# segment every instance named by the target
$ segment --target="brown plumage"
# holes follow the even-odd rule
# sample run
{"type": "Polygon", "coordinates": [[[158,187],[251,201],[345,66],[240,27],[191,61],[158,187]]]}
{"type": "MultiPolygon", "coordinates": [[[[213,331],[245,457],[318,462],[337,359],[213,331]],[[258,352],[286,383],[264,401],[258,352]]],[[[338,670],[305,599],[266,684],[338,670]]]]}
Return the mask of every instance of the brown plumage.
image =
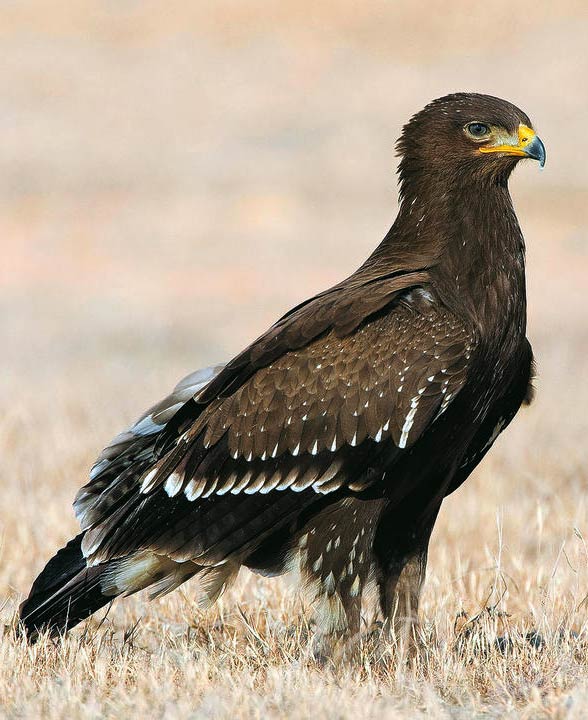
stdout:
{"type": "Polygon", "coordinates": [[[532,353],[526,335],[524,244],[507,188],[508,177],[522,156],[545,161],[545,152],[526,115],[504,100],[476,94],[455,94],[432,102],[406,125],[398,145],[401,205],[396,221],[378,248],[352,276],[293,309],[228,364],[193,374],[103,451],[74,504],[82,532],[47,564],[21,608],[21,620],[31,638],[44,626],[54,633],[68,629],[113,598],[148,587],[157,596],[196,575],[202,602],[213,602],[243,565],[267,575],[297,569],[316,604],[320,630],[328,640],[359,629],[362,592],[371,578],[376,581],[383,620],[393,629],[415,621],[429,537],[443,499],[464,481],[531,393],[532,353]]]}

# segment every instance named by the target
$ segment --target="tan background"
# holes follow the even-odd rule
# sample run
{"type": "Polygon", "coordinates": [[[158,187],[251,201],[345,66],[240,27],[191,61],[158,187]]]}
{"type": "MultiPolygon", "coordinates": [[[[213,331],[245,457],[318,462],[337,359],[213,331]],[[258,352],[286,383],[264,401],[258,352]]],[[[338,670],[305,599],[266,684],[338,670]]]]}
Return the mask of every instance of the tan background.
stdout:
{"type": "MultiPolygon", "coordinates": [[[[543,173],[532,163],[518,169],[510,184],[528,244],[530,335],[539,359],[538,401],[500,442],[474,478],[448,502],[435,534],[425,606],[426,617],[452,617],[463,603],[483,604],[498,547],[497,514],[506,546],[502,559],[510,565],[509,608],[534,613],[548,593],[580,600],[588,591],[585,553],[573,527],[588,535],[586,504],[588,333],[586,296],[588,261],[588,6],[585,0],[550,2],[384,2],[263,0],[48,2],[3,2],[0,7],[0,408],[0,604],[9,623],[18,599],[54,548],[76,528],[68,505],[98,449],[117,431],[191,369],[230,357],[292,305],[352,271],[378,242],[394,218],[396,203],[394,142],[407,118],[434,97],[462,89],[507,97],[530,115],[547,147],[548,161],[543,173]]],[[[156,616],[174,605],[143,606],[139,600],[126,611],[156,616]]],[[[238,592],[243,603],[265,583],[248,580],[238,592]]],[[[34,715],[34,692],[18,699],[34,715]]]]}

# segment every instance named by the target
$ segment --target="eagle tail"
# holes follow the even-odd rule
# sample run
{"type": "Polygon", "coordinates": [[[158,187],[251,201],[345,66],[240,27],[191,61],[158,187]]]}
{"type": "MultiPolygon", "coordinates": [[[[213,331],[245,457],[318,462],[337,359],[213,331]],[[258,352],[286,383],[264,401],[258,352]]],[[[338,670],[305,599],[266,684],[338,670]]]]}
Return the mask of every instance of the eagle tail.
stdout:
{"type": "Polygon", "coordinates": [[[139,551],[95,565],[88,565],[81,548],[83,533],[72,540],[51,559],[35,581],[28,597],[20,606],[20,622],[29,640],[34,643],[45,629],[53,637],[64,633],[120,595],[127,596],[151,586],[151,597],[158,597],[171,591],[197,573],[201,574],[202,593],[207,597],[215,599],[235,571],[232,565],[205,569],[192,561],[176,562],[167,557],[145,550],[139,551]]]}
{"type": "Polygon", "coordinates": [[[101,578],[104,573],[105,566],[88,567],[81,550],[82,533],[72,540],[50,560],[35,581],[27,598],[21,605],[19,611],[20,621],[30,642],[36,641],[41,631],[48,630],[51,636],[62,634],[111,601],[114,597],[103,594],[101,587],[101,578]]]}

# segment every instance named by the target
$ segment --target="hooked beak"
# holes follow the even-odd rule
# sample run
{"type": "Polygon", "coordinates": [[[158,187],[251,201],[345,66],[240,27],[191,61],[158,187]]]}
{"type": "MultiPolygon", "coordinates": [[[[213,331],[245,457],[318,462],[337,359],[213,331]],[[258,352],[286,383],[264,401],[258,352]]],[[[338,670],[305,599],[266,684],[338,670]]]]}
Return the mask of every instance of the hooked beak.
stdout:
{"type": "Polygon", "coordinates": [[[479,151],[485,153],[501,153],[508,155],[531,158],[539,161],[541,167],[544,166],[546,159],[546,151],[543,143],[537,135],[534,130],[525,125],[521,124],[519,126],[517,136],[504,137],[500,139],[498,144],[488,146],[480,147],[479,151]]]}

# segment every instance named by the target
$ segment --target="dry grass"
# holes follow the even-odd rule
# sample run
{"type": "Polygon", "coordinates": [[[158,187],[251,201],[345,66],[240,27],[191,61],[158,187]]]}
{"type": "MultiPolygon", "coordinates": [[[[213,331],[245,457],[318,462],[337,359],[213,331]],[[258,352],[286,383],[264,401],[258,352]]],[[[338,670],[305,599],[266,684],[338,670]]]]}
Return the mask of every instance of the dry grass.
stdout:
{"type": "Polygon", "coordinates": [[[0,715],[12,718],[179,717],[217,718],[584,717],[588,714],[588,553],[587,482],[588,332],[586,321],[588,169],[578,158],[587,123],[585,98],[587,13],[584,1],[538,2],[525,13],[506,0],[478,6],[459,0],[435,14],[411,2],[320,2],[225,0],[214,3],[106,3],[89,0],[79,4],[30,2],[7,4],[2,32],[0,167],[0,345],[4,364],[0,382],[0,625],[7,625],[0,646],[0,715]],[[511,428],[469,482],[446,502],[434,534],[422,610],[422,650],[411,665],[374,658],[368,648],[357,665],[321,669],[307,658],[308,612],[292,586],[243,574],[217,608],[204,615],[193,604],[189,586],[151,605],[142,596],[116,604],[100,626],[95,618],[63,641],[27,647],[11,630],[16,606],[47,558],[76,530],[69,505],[97,449],[189,369],[230,356],[292,304],[352,270],[381,236],[393,213],[392,146],[402,120],[431,97],[465,87],[512,98],[536,118],[550,155],[545,173],[519,170],[512,184],[529,247],[530,334],[539,359],[538,400],[511,428]],[[537,647],[525,636],[534,629],[544,641],[537,647]],[[462,611],[479,619],[463,626],[462,611]],[[511,638],[497,648],[496,636],[511,638]]]}

